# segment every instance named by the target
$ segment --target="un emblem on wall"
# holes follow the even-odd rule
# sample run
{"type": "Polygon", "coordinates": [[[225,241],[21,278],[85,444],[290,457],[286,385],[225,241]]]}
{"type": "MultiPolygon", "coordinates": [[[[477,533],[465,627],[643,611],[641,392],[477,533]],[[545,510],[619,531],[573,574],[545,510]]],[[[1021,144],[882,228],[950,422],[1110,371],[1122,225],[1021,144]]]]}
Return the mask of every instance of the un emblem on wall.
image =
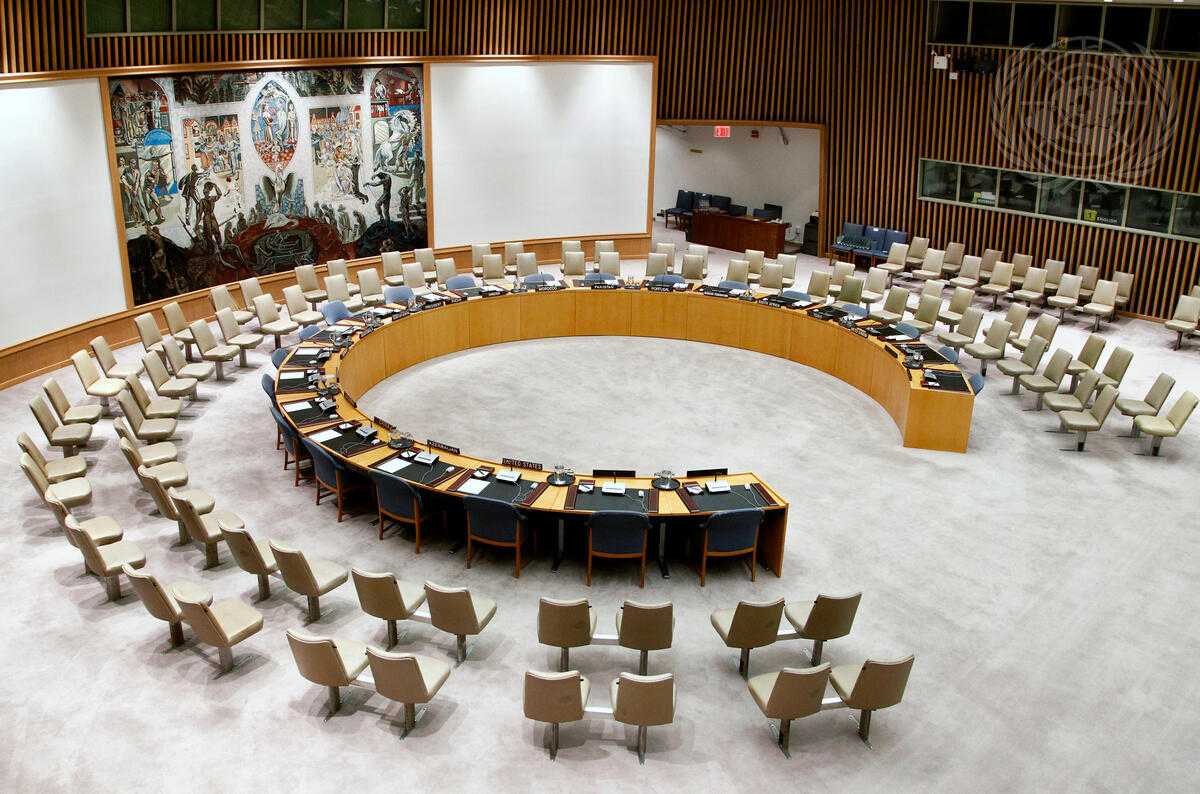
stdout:
{"type": "Polygon", "coordinates": [[[1068,175],[1085,179],[1136,182],[1156,167],[1176,135],[1178,109],[1171,77],[1162,59],[1147,55],[1144,50],[1114,53],[1096,54],[1100,41],[1093,39],[1075,39],[1051,49],[1025,48],[1006,58],[994,81],[990,112],[991,129],[1011,167],[1034,172],[1068,175]]]}

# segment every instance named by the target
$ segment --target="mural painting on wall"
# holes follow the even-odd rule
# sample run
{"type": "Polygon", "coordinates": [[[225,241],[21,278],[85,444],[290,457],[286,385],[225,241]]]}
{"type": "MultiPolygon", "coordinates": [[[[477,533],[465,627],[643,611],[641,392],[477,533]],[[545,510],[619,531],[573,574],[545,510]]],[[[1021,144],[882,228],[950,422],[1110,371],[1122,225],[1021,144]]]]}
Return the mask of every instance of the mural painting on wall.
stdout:
{"type": "Polygon", "coordinates": [[[109,81],[113,135],[134,298],[138,304],[255,275],[264,275],[334,258],[371,256],[387,250],[409,250],[427,245],[425,175],[420,68],[403,66],[260,72],[202,73],[109,81]]]}

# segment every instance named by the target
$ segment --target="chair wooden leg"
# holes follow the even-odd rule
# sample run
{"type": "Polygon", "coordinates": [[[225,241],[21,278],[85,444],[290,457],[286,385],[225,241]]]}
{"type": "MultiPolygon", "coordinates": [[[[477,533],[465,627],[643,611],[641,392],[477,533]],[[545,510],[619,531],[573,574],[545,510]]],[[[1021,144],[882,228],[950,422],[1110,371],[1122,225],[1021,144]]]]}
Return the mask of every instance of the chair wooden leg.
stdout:
{"type": "Polygon", "coordinates": [[[756,568],[757,546],[751,553],[751,568],[750,573],[752,582],[756,581],[756,568]]]}
{"type": "Polygon", "coordinates": [[[522,545],[519,538],[515,548],[515,565],[514,578],[520,578],[521,570],[521,551],[522,545]]]}
{"type": "Polygon", "coordinates": [[[384,535],[385,528],[384,517],[381,509],[379,509],[377,515],[378,515],[379,531],[378,536],[381,541],[384,535]]]}
{"type": "Polygon", "coordinates": [[[644,589],[645,580],[646,558],[645,546],[640,559],[640,574],[639,587],[644,589]]]}
{"type": "Polygon", "coordinates": [[[703,587],[705,586],[706,571],[707,555],[705,551],[702,551],[702,555],[700,571],[700,586],[703,587]]]}
{"type": "Polygon", "coordinates": [[[587,558],[586,573],[586,585],[590,587],[592,584],[592,572],[593,556],[591,548],[589,547],[587,558]]]}
{"type": "Polygon", "coordinates": [[[422,521],[419,516],[418,519],[414,522],[415,548],[414,553],[419,556],[421,544],[421,531],[422,521]]]}
{"type": "Polygon", "coordinates": [[[473,552],[473,546],[472,537],[468,531],[467,538],[467,545],[466,566],[469,570],[471,567],[473,552]]]}

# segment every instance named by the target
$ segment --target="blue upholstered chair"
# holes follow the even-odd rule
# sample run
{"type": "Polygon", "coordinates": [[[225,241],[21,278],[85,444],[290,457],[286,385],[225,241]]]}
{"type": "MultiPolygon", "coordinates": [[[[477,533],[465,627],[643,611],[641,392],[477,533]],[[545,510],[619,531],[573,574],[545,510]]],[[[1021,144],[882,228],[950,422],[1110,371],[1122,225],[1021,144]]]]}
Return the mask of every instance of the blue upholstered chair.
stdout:
{"type": "Polygon", "coordinates": [[[588,273],[584,276],[583,283],[587,284],[599,282],[614,281],[616,280],[615,276],[603,273],[595,272],[588,273]]]}
{"type": "Polygon", "coordinates": [[[986,382],[984,377],[978,373],[972,373],[968,376],[968,380],[975,395],[981,393],[986,382]]]}
{"type": "MultiPolygon", "coordinates": [[[[424,511],[424,502],[421,492],[402,479],[388,473],[372,469],[369,474],[375,486],[379,519],[379,538],[382,539],[387,528],[388,519],[397,524],[408,524],[413,526],[415,535],[414,554],[420,554],[422,525],[427,516],[424,511]]],[[[445,514],[441,513],[443,524],[445,519],[445,514]]]]}
{"type": "Polygon", "coordinates": [[[744,205],[730,204],[726,211],[730,215],[736,217],[741,217],[746,215],[747,211],[747,207],[744,205]]]}
{"type": "Polygon", "coordinates": [[[861,318],[865,318],[869,316],[869,311],[866,307],[850,304],[838,304],[838,308],[840,308],[849,315],[861,318]]]}
{"type": "Polygon", "coordinates": [[[474,276],[470,274],[457,274],[446,280],[446,288],[449,290],[461,290],[470,289],[478,286],[474,276]]]}
{"type": "Polygon", "coordinates": [[[464,496],[464,502],[467,524],[467,568],[471,567],[474,542],[504,548],[511,548],[515,550],[514,578],[519,578],[522,565],[522,545],[527,539],[525,534],[526,520],[524,515],[509,503],[499,500],[475,496],[464,496]]]}
{"type": "Polygon", "coordinates": [[[669,224],[669,220],[674,216],[678,227],[680,218],[690,218],[695,205],[695,195],[692,191],[682,190],[677,190],[677,197],[675,202],[675,206],[667,209],[664,214],[664,222],[669,224]]]}
{"type": "Polygon", "coordinates": [[[884,244],[882,250],[874,251],[871,252],[873,258],[881,260],[886,260],[889,256],[892,244],[907,244],[908,240],[908,234],[900,230],[886,230],[884,244]]]}
{"type": "Polygon", "coordinates": [[[720,288],[732,290],[736,289],[740,289],[744,290],[749,289],[749,285],[747,283],[733,280],[722,280],[716,285],[720,288]]]}
{"type": "Polygon", "coordinates": [[[323,329],[318,325],[312,324],[300,330],[298,337],[300,341],[304,341],[322,332],[323,329]]]}
{"type": "Polygon", "coordinates": [[[624,559],[640,559],[640,587],[644,587],[647,539],[650,523],[645,513],[626,511],[598,511],[591,514],[587,520],[588,532],[588,551],[586,575],[586,584],[591,587],[593,557],[624,559]]]}
{"type": "Polygon", "coordinates": [[[321,308],[321,312],[324,317],[327,324],[331,325],[341,320],[351,316],[350,312],[342,301],[327,301],[321,308]]]}
{"type": "Polygon", "coordinates": [[[340,524],[345,513],[344,504],[344,495],[360,487],[352,479],[346,466],[316,443],[302,439],[303,446],[312,459],[317,490],[316,501],[318,505],[324,497],[331,494],[335,495],[337,504],[337,520],[340,524]]]}
{"type": "Polygon", "coordinates": [[[764,517],[764,511],[756,508],[744,508],[713,513],[706,521],[703,527],[703,540],[701,564],[699,575],[701,587],[705,586],[707,559],[711,557],[724,557],[750,555],[750,573],[752,582],[756,579],[756,555],[759,529],[764,517]]]}
{"type": "Polygon", "coordinates": [[[678,283],[685,283],[685,279],[681,275],[675,274],[662,274],[654,276],[651,280],[651,284],[664,285],[672,285],[678,283]]]}
{"type": "MultiPolygon", "coordinates": [[[[273,365],[278,369],[291,351],[287,348],[280,348],[273,351],[270,358],[273,365]]],[[[318,326],[307,326],[311,328],[318,326]]]]}
{"type": "Polygon", "coordinates": [[[724,212],[728,212],[732,204],[732,198],[728,196],[718,195],[711,195],[709,198],[709,205],[714,208],[724,212]]]}
{"type": "Polygon", "coordinates": [[[937,352],[944,358],[953,363],[958,363],[959,359],[958,353],[952,348],[948,346],[941,346],[937,352]]]}
{"type": "Polygon", "coordinates": [[[895,327],[898,331],[907,335],[913,339],[919,339],[921,335],[920,330],[916,327],[908,323],[903,322],[895,323],[895,327]]]}
{"type": "Polygon", "coordinates": [[[276,407],[272,405],[270,410],[277,427],[277,449],[281,448],[284,452],[284,470],[294,463],[296,467],[295,472],[294,487],[298,487],[302,474],[302,466],[303,462],[310,459],[301,443],[299,434],[290,426],[276,407]]]}
{"type": "Polygon", "coordinates": [[[549,273],[535,273],[524,277],[523,282],[526,285],[533,285],[551,283],[555,281],[555,277],[549,273]]]}
{"type": "Polygon", "coordinates": [[[275,382],[273,378],[270,374],[264,373],[261,377],[260,382],[262,388],[267,395],[269,399],[273,400],[275,396],[275,382]]]}
{"type": "Polygon", "coordinates": [[[415,299],[415,294],[411,288],[406,286],[389,286],[384,288],[384,299],[385,303],[400,305],[407,305],[412,303],[415,299]]]}
{"type": "Polygon", "coordinates": [[[794,290],[786,290],[781,293],[782,297],[793,300],[798,300],[808,302],[812,300],[811,296],[805,292],[794,290]]]}
{"type": "Polygon", "coordinates": [[[851,253],[860,249],[851,244],[850,240],[862,238],[865,236],[865,229],[863,224],[844,222],[841,237],[830,247],[834,251],[844,253],[851,253]]]}

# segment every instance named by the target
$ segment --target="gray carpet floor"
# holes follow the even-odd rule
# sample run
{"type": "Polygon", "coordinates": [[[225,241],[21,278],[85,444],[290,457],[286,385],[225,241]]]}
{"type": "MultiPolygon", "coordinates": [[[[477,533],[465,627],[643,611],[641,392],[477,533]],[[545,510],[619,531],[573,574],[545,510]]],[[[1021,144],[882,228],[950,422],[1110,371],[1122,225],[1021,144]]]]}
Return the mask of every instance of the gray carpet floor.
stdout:
{"type": "MultiPolygon", "coordinates": [[[[282,468],[258,375],[270,371],[266,345],[227,383],[206,385],[180,425],[179,442],[193,483],[242,516],[256,536],[290,540],[313,555],[414,580],[464,585],[498,600],[499,610],[410,737],[400,740],[401,707],[364,690],[346,690],[342,712],[327,718],[326,692],[298,675],[283,633],[289,628],[383,644],[384,624],[360,612],[351,583],[329,595],[321,621],[305,627],[304,600],[275,583],[262,632],[239,645],[235,671],[219,675],[215,653],[190,641],[178,650],[132,594],[110,604],[14,464],[0,472],[5,491],[0,661],[0,782],[11,791],[101,788],[328,790],[404,788],[448,790],[629,789],[747,790],[768,786],[807,790],[1195,790],[1199,642],[1196,622],[1199,418],[1157,458],[1143,457],[1119,416],[1075,454],[1048,413],[1024,412],[1033,399],[1007,396],[1007,380],[994,373],[978,400],[968,455],[905,450],[892,420],[871,399],[822,373],[755,353],[663,339],[577,338],[504,345],[444,357],[398,374],[363,396],[363,406],[401,426],[484,455],[647,471],[721,466],[758,472],[792,503],[784,577],[761,572],[755,584],[734,561],[715,565],[704,590],[681,559],[669,581],[652,572],[640,591],[633,564],[599,563],[593,588],[584,587],[582,558],[571,556],[556,574],[542,557],[513,580],[511,556],[488,552],[469,571],[436,535],[419,557],[404,538],[377,539],[368,514],[336,523],[332,504],[314,505],[312,487],[295,488],[282,468]],[[875,715],[868,750],[845,709],[794,722],[791,760],[783,758],[736,670],[737,652],[724,647],[709,624],[709,612],[747,600],[857,591],[864,595],[852,634],[825,647],[833,664],[917,655],[904,703],[875,715]],[[587,596],[607,628],[623,598],[673,601],[678,619],[673,649],[651,655],[651,672],[674,671],[679,686],[676,722],[651,731],[646,765],[638,766],[632,729],[595,719],[564,726],[558,761],[546,759],[545,728],[521,715],[522,671],[555,669],[558,651],[536,643],[537,599],[587,596]]],[[[224,548],[220,566],[204,571],[201,551],[174,545],[175,525],[158,517],[119,453],[110,420],[104,419],[86,453],[96,498],[78,514],[115,516],[164,582],[200,581],[218,597],[256,598],[256,580],[237,569],[224,548]]],[[[1141,396],[1161,370],[1173,373],[1183,389],[1200,387],[1200,344],[1176,353],[1162,326],[1122,318],[1103,335],[1136,351],[1122,393],[1141,396]]],[[[636,654],[613,646],[574,650],[571,660],[593,682],[592,703],[607,705],[609,680],[636,667],[636,654]]],[[[0,420],[11,440],[22,429],[42,441],[26,403],[39,389],[38,378],[0,393],[0,420]]],[[[453,638],[414,623],[399,648],[452,661],[453,638]]],[[[753,671],[805,665],[799,642],[754,651],[753,671]]],[[[1077,351],[1088,329],[1080,320],[1061,329],[1055,344],[1077,351]]],[[[80,393],[73,371],[56,373],[72,395],[80,393]]],[[[714,251],[714,281],[726,260],[714,251]]],[[[800,284],[818,261],[803,261],[800,284]]]]}

